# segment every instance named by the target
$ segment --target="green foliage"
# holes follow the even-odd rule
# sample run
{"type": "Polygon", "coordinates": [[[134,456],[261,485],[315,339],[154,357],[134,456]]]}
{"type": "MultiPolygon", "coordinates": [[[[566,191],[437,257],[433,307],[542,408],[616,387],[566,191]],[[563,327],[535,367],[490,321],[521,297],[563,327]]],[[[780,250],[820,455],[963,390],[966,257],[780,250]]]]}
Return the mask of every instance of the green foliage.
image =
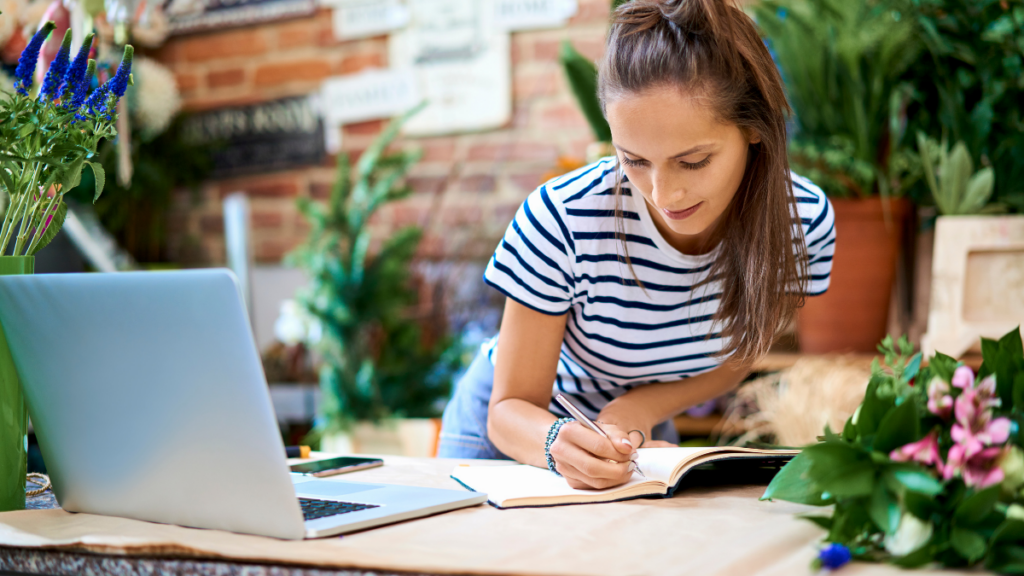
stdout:
{"type": "Polygon", "coordinates": [[[392,416],[435,417],[437,402],[449,394],[451,374],[459,361],[449,350],[450,339],[442,337],[429,341],[414,318],[409,318],[409,310],[418,300],[411,285],[410,266],[421,238],[421,230],[407,227],[386,240],[378,250],[372,251],[368,223],[374,212],[386,203],[408,196],[410,189],[399,183],[421,155],[417,152],[386,152],[404,122],[422,106],[390,124],[352,167],[346,154],[339,155],[337,177],[326,205],[302,198],[297,205],[312,228],[305,243],[288,257],[308,274],[311,284],[298,295],[299,302],[320,321],[323,335],[317,346],[324,359],[319,378],[323,394],[323,420],[317,425],[320,431],[345,430],[358,420],[378,421],[392,416]]]}
{"type": "MultiPolygon", "coordinates": [[[[63,195],[80,184],[84,168],[87,164],[98,182],[104,182],[103,169],[94,163],[97,147],[102,140],[116,136],[116,96],[108,94],[105,105],[97,109],[73,109],[58,98],[34,98],[15,91],[4,96],[0,103],[0,183],[9,200],[0,231],[0,254],[6,253],[12,241],[14,255],[34,255],[51,241],[62,226],[66,212],[63,195]]],[[[122,66],[131,65],[132,47],[127,45],[122,66]]]]}
{"type": "Polygon", "coordinates": [[[592,130],[597,141],[602,142],[611,142],[610,126],[604,116],[597,93],[597,85],[598,73],[594,64],[580,53],[567,41],[562,42],[559,58],[567,79],[579,106],[592,130]]]}
{"type": "Polygon", "coordinates": [[[170,207],[174,190],[182,188],[196,189],[212,170],[212,157],[209,148],[185,141],[181,134],[184,118],[180,116],[160,135],[147,139],[140,129],[133,128],[130,151],[133,169],[132,180],[125,186],[113,178],[109,183],[95,180],[94,175],[117,172],[117,147],[113,141],[105,141],[100,144],[94,165],[100,167],[98,172],[84,171],[80,185],[69,193],[71,197],[83,203],[95,201],[95,210],[105,229],[115,236],[120,244],[140,262],[154,262],[162,259],[166,229],[166,212],[170,207]]]}
{"type": "Polygon", "coordinates": [[[972,215],[992,210],[985,210],[993,191],[994,181],[994,173],[991,167],[986,167],[974,173],[973,162],[963,142],[957,142],[951,152],[945,141],[939,143],[918,132],[918,148],[926,182],[941,215],[972,215]]]}
{"type": "MultiPolygon", "coordinates": [[[[947,356],[936,354],[925,368],[907,340],[887,338],[879,347],[883,360],[877,360],[862,403],[839,436],[827,429],[821,442],[807,447],[776,476],[762,498],[817,505],[834,504],[831,515],[806,517],[827,531],[826,540],[847,546],[857,560],[882,561],[909,568],[935,562],[952,568],[978,564],[1002,573],[1024,573],[1024,521],[1007,513],[1012,507],[1020,511],[1024,500],[1019,484],[972,485],[957,472],[952,476],[941,473],[943,460],[951,465],[949,450],[953,444],[949,427],[963,424],[928,410],[928,388],[933,378],[941,380],[947,393],[960,394],[949,382],[960,364],[947,356]],[[939,461],[893,459],[896,450],[924,439],[918,446],[923,446],[933,438],[939,461]],[[908,518],[917,519],[909,524],[921,527],[916,533],[902,530],[908,518]],[[913,543],[911,547],[889,544],[908,537],[913,543]]],[[[994,375],[1000,401],[981,422],[1006,417],[1019,422],[1024,408],[1015,392],[1019,381],[1024,388],[1024,347],[1018,328],[999,339],[983,341],[984,364],[978,378],[994,375]]],[[[1021,446],[1021,438],[1012,434],[1002,453],[1007,454],[1021,446]]],[[[1007,467],[1006,476],[1020,473],[1007,467]]],[[[930,458],[928,450],[914,452],[930,458]]]]}
{"type": "Polygon", "coordinates": [[[1024,110],[1020,107],[1024,97],[1024,0],[893,0],[893,5],[915,26],[916,34],[926,48],[925,56],[916,60],[903,75],[903,80],[914,86],[914,95],[907,108],[910,134],[923,131],[932,136],[948,135],[952,142],[962,141],[972,156],[974,164],[994,169],[994,201],[1024,211],[1024,110]]]}
{"type": "Polygon", "coordinates": [[[902,81],[901,76],[916,58],[921,48],[912,24],[883,2],[851,2],[847,0],[767,0],[751,6],[782,72],[790,102],[795,112],[796,129],[791,157],[796,170],[824,181],[828,193],[835,196],[867,196],[876,192],[886,195],[899,193],[913,177],[913,164],[895,145],[902,138],[901,115],[913,88],[902,81]]]}

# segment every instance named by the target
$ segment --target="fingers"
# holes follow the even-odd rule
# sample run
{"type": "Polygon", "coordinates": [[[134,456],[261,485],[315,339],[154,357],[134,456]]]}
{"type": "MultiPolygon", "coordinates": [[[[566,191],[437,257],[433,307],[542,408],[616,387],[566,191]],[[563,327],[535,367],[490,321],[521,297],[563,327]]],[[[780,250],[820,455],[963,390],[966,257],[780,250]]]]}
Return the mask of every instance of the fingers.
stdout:
{"type": "Polygon", "coordinates": [[[572,423],[562,427],[558,435],[559,439],[564,438],[570,443],[601,459],[611,460],[621,463],[630,461],[631,455],[635,452],[631,443],[627,444],[621,441],[629,442],[621,430],[612,425],[605,425],[603,428],[608,435],[607,439],[578,423],[572,423]]]}
{"type": "Polygon", "coordinates": [[[598,460],[586,454],[585,459],[604,464],[608,466],[623,467],[622,471],[618,477],[608,478],[592,476],[583,470],[596,471],[584,462],[581,468],[578,468],[568,461],[560,463],[556,460],[556,469],[567,481],[570,487],[577,489],[607,489],[625,483],[632,475],[635,465],[631,462],[627,464],[610,464],[598,460]]]}

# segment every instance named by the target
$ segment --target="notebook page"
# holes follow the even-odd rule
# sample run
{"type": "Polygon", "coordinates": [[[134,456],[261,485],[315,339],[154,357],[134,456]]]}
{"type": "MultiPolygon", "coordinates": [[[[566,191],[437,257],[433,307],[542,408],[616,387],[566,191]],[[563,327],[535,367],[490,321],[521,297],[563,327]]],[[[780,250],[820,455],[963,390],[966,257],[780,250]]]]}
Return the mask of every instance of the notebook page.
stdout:
{"type": "Polygon", "coordinates": [[[670,485],[675,471],[683,462],[691,460],[710,452],[721,451],[723,448],[707,447],[674,447],[670,448],[641,448],[637,450],[639,455],[637,462],[641,470],[649,479],[654,480],[670,485]]]}
{"type": "Polygon", "coordinates": [[[527,498],[533,499],[538,498],[561,500],[567,497],[583,497],[600,501],[602,495],[612,495],[609,500],[617,499],[614,495],[624,491],[632,492],[631,488],[643,485],[663,487],[663,483],[657,483],[646,481],[635,473],[628,482],[613,488],[601,490],[580,490],[571,488],[565,479],[556,475],[548,470],[526,465],[511,465],[509,466],[459,466],[452,472],[452,477],[476,491],[488,494],[489,500],[500,506],[511,500],[527,498]]]}

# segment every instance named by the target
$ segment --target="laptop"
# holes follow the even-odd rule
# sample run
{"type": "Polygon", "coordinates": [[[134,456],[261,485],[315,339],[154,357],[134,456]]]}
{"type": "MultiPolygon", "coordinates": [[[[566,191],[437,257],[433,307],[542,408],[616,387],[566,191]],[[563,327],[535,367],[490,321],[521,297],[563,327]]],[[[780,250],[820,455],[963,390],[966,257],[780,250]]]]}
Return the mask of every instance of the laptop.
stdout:
{"type": "Polygon", "coordinates": [[[463,491],[346,481],[340,477],[319,479],[290,473],[259,356],[234,276],[225,269],[187,271],[0,276],[0,320],[23,386],[31,420],[60,506],[66,510],[288,539],[315,538],[345,533],[483,503],[487,495],[463,491]]]}

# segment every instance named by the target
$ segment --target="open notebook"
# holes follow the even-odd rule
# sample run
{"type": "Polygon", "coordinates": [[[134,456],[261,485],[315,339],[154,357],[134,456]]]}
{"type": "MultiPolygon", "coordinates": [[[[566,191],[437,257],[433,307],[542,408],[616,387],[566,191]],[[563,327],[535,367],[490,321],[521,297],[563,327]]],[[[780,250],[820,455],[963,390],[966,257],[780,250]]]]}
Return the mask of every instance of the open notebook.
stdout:
{"type": "Polygon", "coordinates": [[[527,465],[493,466],[459,466],[452,472],[452,478],[471,490],[488,494],[490,503],[499,508],[507,508],[609,502],[649,496],[671,497],[685,475],[700,465],[727,460],[750,460],[752,464],[783,463],[798,454],[799,450],[758,449],[721,446],[698,448],[687,447],[639,449],[638,466],[647,479],[635,473],[629,481],[617,487],[600,490],[580,490],[571,488],[565,479],[547,470],[527,465]]]}

